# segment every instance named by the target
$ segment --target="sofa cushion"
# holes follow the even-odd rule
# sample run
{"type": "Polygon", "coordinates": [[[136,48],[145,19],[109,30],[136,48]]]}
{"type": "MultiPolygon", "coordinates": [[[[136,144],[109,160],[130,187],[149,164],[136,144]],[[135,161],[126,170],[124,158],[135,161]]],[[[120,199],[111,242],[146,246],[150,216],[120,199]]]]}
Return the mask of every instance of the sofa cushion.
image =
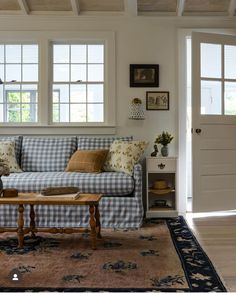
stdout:
{"type": "Polygon", "coordinates": [[[102,150],[77,150],[72,156],[67,166],[65,171],[68,172],[73,172],[99,173],[101,172],[109,150],[104,150],[100,149],[102,150]]]}
{"type": "Polygon", "coordinates": [[[121,196],[130,195],[134,188],[134,181],[133,177],[121,172],[88,173],[66,172],[24,172],[22,173],[11,173],[9,177],[3,176],[2,179],[4,188],[15,188],[22,192],[40,192],[43,188],[50,187],[71,186],[78,187],[81,192],[88,193],[101,193],[108,196],[121,196]]]}
{"type": "Polygon", "coordinates": [[[133,137],[132,136],[124,137],[95,137],[83,136],[79,136],[78,139],[78,143],[77,148],[81,150],[85,150],[104,149],[109,149],[114,140],[128,141],[132,141],[133,139],[133,137]]]}
{"type": "Polygon", "coordinates": [[[20,165],[21,149],[22,140],[22,136],[0,136],[0,144],[2,140],[3,141],[14,141],[15,143],[15,153],[16,159],[18,164],[20,165]]]}
{"type": "Polygon", "coordinates": [[[14,172],[22,172],[17,162],[15,154],[15,142],[13,141],[2,141],[0,144],[0,158],[5,161],[6,165],[8,166],[11,173],[14,172]]]}
{"type": "Polygon", "coordinates": [[[57,137],[53,138],[43,137],[23,137],[22,148],[21,164],[21,168],[26,172],[45,172],[64,171],[71,156],[76,149],[77,141],[76,137],[57,137]]]}
{"type": "Polygon", "coordinates": [[[130,142],[125,141],[115,140],[110,147],[108,156],[104,165],[104,170],[107,171],[113,171],[124,172],[132,176],[134,165],[141,159],[139,158],[143,155],[144,151],[148,144],[146,141],[128,141],[130,142]]]}

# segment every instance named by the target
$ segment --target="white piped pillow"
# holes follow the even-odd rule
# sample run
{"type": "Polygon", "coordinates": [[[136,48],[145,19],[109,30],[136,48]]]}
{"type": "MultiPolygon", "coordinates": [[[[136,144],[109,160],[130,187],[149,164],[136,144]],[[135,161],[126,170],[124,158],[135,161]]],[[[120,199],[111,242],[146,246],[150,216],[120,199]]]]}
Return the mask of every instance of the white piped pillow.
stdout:
{"type": "Polygon", "coordinates": [[[15,142],[13,141],[1,141],[0,144],[0,158],[4,160],[8,166],[10,170],[10,173],[17,173],[22,172],[16,160],[15,153],[15,142]]]}
{"type": "Polygon", "coordinates": [[[132,141],[128,142],[117,140],[115,140],[110,147],[108,155],[104,165],[104,170],[107,171],[113,171],[124,172],[130,175],[132,175],[134,166],[140,159],[140,158],[143,154],[146,147],[147,147],[148,143],[144,141],[132,141]]]}

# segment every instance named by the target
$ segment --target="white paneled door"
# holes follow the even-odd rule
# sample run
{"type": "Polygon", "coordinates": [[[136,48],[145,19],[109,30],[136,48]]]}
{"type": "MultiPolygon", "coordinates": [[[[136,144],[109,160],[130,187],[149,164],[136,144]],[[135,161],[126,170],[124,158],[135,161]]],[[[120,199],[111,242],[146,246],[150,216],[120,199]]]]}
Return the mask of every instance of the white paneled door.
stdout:
{"type": "Polygon", "coordinates": [[[194,32],[192,35],[192,143],[193,165],[193,212],[205,212],[231,210],[236,209],[236,36],[200,33],[194,32]]]}

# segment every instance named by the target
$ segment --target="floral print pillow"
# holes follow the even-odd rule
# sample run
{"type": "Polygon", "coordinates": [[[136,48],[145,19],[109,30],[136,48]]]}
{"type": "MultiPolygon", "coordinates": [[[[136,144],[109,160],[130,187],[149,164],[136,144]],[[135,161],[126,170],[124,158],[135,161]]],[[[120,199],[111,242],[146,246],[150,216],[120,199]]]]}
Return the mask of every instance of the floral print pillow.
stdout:
{"type": "Polygon", "coordinates": [[[107,171],[115,171],[124,172],[130,175],[132,175],[134,166],[139,160],[148,144],[147,142],[143,141],[134,141],[126,142],[118,140],[115,140],[110,147],[109,153],[108,153],[106,161],[104,165],[104,170],[107,171]]]}
{"type": "Polygon", "coordinates": [[[15,142],[13,141],[1,141],[0,144],[0,158],[5,161],[5,162],[8,166],[10,168],[10,172],[13,173],[22,172],[16,160],[15,153],[15,142]]]}

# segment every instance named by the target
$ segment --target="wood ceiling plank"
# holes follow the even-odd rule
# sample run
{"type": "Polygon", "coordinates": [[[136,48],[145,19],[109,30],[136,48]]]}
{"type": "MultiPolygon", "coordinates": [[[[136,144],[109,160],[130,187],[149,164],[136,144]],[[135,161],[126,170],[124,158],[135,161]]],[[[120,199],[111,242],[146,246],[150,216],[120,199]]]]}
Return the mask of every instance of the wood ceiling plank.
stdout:
{"type": "Polygon", "coordinates": [[[103,12],[110,11],[124,11],[124,1],[122,0],[83,0],[79,0],[80,8],[81,11],[105,11],[103,12]]]}
{"type": "Polygon", "coordinates": [[[17,0],[0,0],[0,9],[1,11],[4,10],[8,11],[21,10],[21,9],[17,0]]]}
{"type": "Polygon", "coordinates": [[[139,0],[137,1],[138,5],[138,11],[143,12],[176,12],[177,2],[177,0],[139,0]]]}
{"type": "Polygon", "coordinates": [[[72,11],[71,1],[69,0],[26,0],[28,6],[31,12],[32,11],[72,11]]]}
{"type": "Polygon", "coordinates": [[[185,13],[192,12],[227,12],[229,8],[230,0],[203,0],[199,1],[193,0],[186,0],[185,3],[184,11],[185,13]]]}

